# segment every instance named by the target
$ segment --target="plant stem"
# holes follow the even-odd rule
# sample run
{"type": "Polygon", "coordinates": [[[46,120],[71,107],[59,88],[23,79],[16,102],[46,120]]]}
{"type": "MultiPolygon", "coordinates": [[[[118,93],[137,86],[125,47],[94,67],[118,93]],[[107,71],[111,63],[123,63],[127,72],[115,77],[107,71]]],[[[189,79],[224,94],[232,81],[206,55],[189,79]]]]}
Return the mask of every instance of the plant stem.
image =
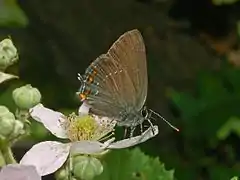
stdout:
{"type": "Polygon", "coordinates": [[[1,151],[0,152],[0,168],[6,165],[6,162],[1,151]]]}
{"type": "Polygon", "coordinates": [[[1,148],[2,154],[5,160],[6,164],[13,164],[17,163],[17,162],[14,157],[11,147],[7,144],[3,145],[1,148]]]}

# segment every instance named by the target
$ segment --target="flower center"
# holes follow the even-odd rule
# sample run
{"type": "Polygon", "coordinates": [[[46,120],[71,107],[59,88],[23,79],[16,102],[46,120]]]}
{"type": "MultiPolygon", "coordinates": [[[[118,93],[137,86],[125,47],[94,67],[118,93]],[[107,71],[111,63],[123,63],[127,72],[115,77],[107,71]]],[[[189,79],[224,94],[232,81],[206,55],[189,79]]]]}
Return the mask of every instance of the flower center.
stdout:
{"type": "Polygon", "coordinates": [[[98,125],[94,119],[94,118],[88,115],[84,116],[78,116],[74,114],[71,114],[68,118],[69,123],[68,126],[68,135],[70,140],[73,141],[90,140],[91,140],[94,138],[96,130],[98,129],[98,125]]]}

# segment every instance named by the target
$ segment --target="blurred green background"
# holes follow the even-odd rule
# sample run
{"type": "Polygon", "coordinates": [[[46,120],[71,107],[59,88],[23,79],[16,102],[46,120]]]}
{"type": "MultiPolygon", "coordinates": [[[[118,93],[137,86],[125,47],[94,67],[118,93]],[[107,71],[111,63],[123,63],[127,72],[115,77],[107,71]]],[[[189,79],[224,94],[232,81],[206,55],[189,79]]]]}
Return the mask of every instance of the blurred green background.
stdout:
{"type": "MultiPolygon", "coordinates": [[[[67,113],[76,110],[80,103],[75,94],[81,84],[77,79],[77,73],[83,73],[88,64],[99,55],[106,52],[112,43],[122,34],[126,31],[137,28],[142,32],[147,50],[149,84],[147,106],[161,114],[180,129],[180,132],[175,132],[161,120],[154,122],[159,125],[160,132],[157,137],[141,145],[141,150],[152,157],[158,157],[165,165],[166,169],[175,169],[175,179],[182,180],[227,180],[234,176],[240,176],[240,105],[240,54],[239,43],[240,27],[238,23],[240,12],[240,2],[236,0],[194,0],[102,0],[61,1],[53,0],[49,1],[33,0],[29,1],[21,0],[0,0],[0,39],[10,36],[18,49],[20,58],[20,62],[7,70],[19,75],[22,80],[12,83],[15,79],[0,86],[0,103],[14,108],[13,102],[9,100],[13,89],[25,83],[30,83],[41,91],[43,98],[43,103],[48,107],[67,113]]],[[[33,129],[32,138],[27,140],[33,142],[54,138],[40,125],[33,122],[33,129]]],[[[14,151],[21,156],[30,146],[30,142],[16,146],[14,151]]],[[[53,179],[50,176],[43,179],[53,179]]]]}

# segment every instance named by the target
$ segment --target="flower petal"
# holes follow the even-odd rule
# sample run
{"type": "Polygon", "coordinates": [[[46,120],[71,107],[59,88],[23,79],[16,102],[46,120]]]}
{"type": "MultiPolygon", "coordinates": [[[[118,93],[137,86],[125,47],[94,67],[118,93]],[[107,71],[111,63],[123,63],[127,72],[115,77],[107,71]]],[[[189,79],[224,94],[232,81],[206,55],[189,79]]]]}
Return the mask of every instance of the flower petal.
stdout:
{"type": "Polygon", "coordinates": [[[37,144],[32,147],[23,157],[20,162],[20,164],[27,165],[34,165],[41,176],[44,176],[52,173],[59,169],[64,163],[66,161],[69,154],[70,146],[70,144],[64,144],[59,142],[53,141],[46,141],[37,144]]]}
{"type": "Polygon", "coordinates": [[[0,73],[0,83],[4,83],[3,82],[14,78],[18,78],[19,77],[14,75],[1,72],[0,73]]]}
{"type": "Polygon", "coordinates": [[[59,138],[63,138],[64,139],[68,138],[66,128],[66,122],[67,122],[64,115],[62,113],[54,111],[50,109],[46,108],[41,104],[39,104],[37,105],[31,109],[30,110],[30,114],[32,118],[39,122],[43,123],[44,126],[54,135],[59,138]]]}
{"type": "Polygon", "coordinates": [[[138,136],[122,140],[112,143],[107,147],[110,149],[117,149],[126,148],[137,145],[138,144],[142,143],[155,136],[158,134],[158,126],[155,126],[148,128],[145,132],[138,136]]]}
{"type": "Polygon", "coordinates": [[[92,116],[98,124],[104,127],[105,127],[110,130],[114,128],[117,122],[117,121],[112,118],[107,117],[103,117],[92,114],[92,116]]]}
{"type": "Polygon", "coordinates": [[[84,115],[88,115],[90,108],[90,106],[84,101],[82,105],[80,106],[78,111],[79,115],[79,116],[84,115]]]}
{"type": "Polygon", "coordinates": [[[41,178],[39,174],[37,172],[36,168],[34,166],[30,166],[17,164],[10,164],[8,165],[3,167],[1,171],[0,172],[0,179],[3,180],[41,180],[41,178]]]}
{"type": "Polygon", "coordinates": [[[100,153],[104,151],[106,147],[106,145],[97,141],[80,141],[72,143],[72,145],[70,151],[71,154],[93,154],[100,153]]]}

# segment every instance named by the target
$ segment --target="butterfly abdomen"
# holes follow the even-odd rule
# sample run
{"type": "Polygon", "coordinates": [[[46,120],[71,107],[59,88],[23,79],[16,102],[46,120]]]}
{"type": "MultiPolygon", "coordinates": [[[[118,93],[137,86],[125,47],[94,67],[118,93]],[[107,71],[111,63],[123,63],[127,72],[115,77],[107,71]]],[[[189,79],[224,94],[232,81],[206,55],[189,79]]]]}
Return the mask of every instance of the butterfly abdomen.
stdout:
{"type": "Polygon", "coordinates": [[[142,124],[145,119],[141,114],[140,112],[136,111],[130,111],[129,113],[125,112],[121,112],[120,115],[120,117],[118,121],[117,120],[117,125],[120,126],[130,127],[134,127],[138,125],[142,124]]]}

